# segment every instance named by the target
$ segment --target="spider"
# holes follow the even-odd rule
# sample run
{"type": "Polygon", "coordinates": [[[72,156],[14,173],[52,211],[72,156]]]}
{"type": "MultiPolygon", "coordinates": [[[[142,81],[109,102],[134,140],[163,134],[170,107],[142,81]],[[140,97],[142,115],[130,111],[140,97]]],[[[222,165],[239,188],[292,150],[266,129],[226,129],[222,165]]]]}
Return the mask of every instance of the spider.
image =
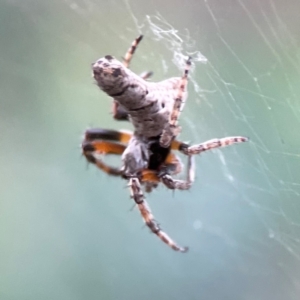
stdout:
{"type": "Polygon", "coordinates": [[[186,89],[191,61],[190,56],[186,62],[186,67],[181,78],[177,77],[168,79],[157,83],[146,81],[152,73],[148,72],[138,76],[129,69],[129,64],[138,44],[142,39],[142,35],[133,41],[122,62],[109,55],[99,59],[92,66],[94,79],[101,90],[113,98],[113,115],[116,120],[128,120],[134,125],[134,132],[126,131],[118,131],[98,128],[88,129],[85,133],[82,145],[82,152],[88,162],[95,164],[99,169],[113,176],[118,176],[128,181],[131,196],[138,208],[145,223],[150,229],[155,234],[165,243],[175,251],[186,252],[189,247],[181,247],[163,231],[154,217],[147,203],[143,192],[142,184],[147,192],[151,192],[160,182],[170,189],[186,190],[190,188],[194,180],[195,169],[193,155],[217,148],[247,141],[246,137],[239,136],[214,139],[192,146],[176,140],[181,128],[177,125],[180,112],[187,97],[186,89]],[[175,155],[174,151],[179,151],[188,157],[186,180],[173,179],[173,175],[179,174],[182,170],[182,164],[179,158],[175,155]],[[118,168],[107,165],[103,160],[103,155],[122,155],[122,166],[118,168]]]}

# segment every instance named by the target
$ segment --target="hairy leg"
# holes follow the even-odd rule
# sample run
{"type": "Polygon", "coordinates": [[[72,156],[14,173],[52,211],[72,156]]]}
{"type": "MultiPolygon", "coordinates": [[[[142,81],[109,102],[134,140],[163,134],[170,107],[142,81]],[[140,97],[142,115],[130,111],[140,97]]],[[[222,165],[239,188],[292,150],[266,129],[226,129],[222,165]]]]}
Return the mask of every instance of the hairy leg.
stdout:
{"type": "Polygon", "coordinates": [[[139,209],[143,219],[146,225],[150,228],[151,232],[155,234],[165,243],[174,250],[177,251],[181,252],[185,252],[189,249],[186,247],[181,247],[176,244],[166,233],[162,231],[159,225],[154,218],[150,209],[146,201],[141,188],[139,180],[137,177],[134,177],[129,179],[129,184],[131,195],[139,209]]]}
{"type": "Polygon", "coordinates": [[[237,143],[247,142],[249,139],[246,137],[238,136],[234,136],[236,137],[227,137],[219,139],[213,139],[196,145],[188,146],[186,144],[182,144],[179,150],[183,152],[184,154],[189,155],[199,154],[203,152],[222,147],[228,146],[237,143]]]}
{"type": "Polygon", "coordinates": [[[133,41],[131,45],[127,51],[123,60],[123,65],[127,68],[128,68],[133,55],[134,54],[137,47],[141,40],[142,40],[143,36],[144,35],[141,35],[133,41]]]}
{"type": "Polygon", "coordinates": [[[101,140],[118,142],[127,145],[132,136],[132,132],[131,131],[121,130],[116,130],[97,128],[92,128],[85,131],[84,138],[83,142],[88,141],[101,140]]]}
{"type": "Polygon", "coordinates": [[[179,87],[177,96],[174,102],[174,105],[171,113],[170,114],[169,121],[162,133],[160,140],[160,143],[162,147],[169,147],[172,142],[172,141],[179,133],[180,129],[177,124],[181,109],[183,101],[183,96],[187,86],[188,80],[188,74],[190,69],[191,63],[191,57],[189,57],[186,63],[186,68],[182,77],[181,80],[179,87]]]}
{"type": "Polygon", "coordinates": [[[195,166],[194,159],[193,157],[189,155],[188,158],[186,180],[180,180],[172,178],[167,168],[166,169],[161,171],[159,176],[161,180],[169,189],[173,189],[186,190],[190,188],[194,181],[195,177],[195,166]]]}
{"type": "Polygon", "coordinates": [[[123,145],[111,142],[105,141],[100,141],[94,140],[96,141],[86,141],[82,143],[82,153],[86,158],[88,162],[96,165],[99,169],[108,174],[114,176],[123,176],[123,169],[114,167],[108,165],[103,162],[102,157],[106,154],[110,154],[121,155],[124,151],[126,147],[123,145]]]}
{"type": "Polygon", "coordinates": [[[87,161],[96,165],[100,169],[110,175],[115,176],[123,176],[123,169],[114,167],[108,165],[103,162],[102,157],[107,154],[120,155],[125,151],[126,145],[132,136],[132,132],[110,130],[98,128],[93,128],[87,130],[84,135],[84,139],[82,143],[82,154],[86,157],[87,161]]]}

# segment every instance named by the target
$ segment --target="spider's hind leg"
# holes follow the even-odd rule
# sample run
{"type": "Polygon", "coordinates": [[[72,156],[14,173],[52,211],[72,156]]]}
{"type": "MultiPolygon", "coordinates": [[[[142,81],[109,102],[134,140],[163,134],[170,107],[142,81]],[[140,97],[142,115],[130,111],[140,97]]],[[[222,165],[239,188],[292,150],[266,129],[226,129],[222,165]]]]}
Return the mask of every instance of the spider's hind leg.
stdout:
{"type": "Polygon", "coordinates": [[[186,247],[181,247],[176,244],[166,233],[162,231],[159,225],[154,218],[150,209],[146,201],[141,188],[139,180],[137,177],[133,177],[129,179],[129,184],[131,195],[139,209],[143,219],[145,223],[150,229],[153,233],[157,235],[161,240],[174,250],[176,251],[183,252],[187,252],[188,248],[186,247]]]}

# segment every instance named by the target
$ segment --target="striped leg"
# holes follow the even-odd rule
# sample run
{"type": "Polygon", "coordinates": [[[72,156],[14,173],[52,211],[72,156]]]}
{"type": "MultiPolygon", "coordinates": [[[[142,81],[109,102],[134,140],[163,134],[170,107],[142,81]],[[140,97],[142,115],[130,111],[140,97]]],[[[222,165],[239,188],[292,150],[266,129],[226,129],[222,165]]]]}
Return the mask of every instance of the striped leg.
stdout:
{"type": "Polygon", "coordinates": [[[104,141],[100,141],[94,140],[96,141],[86,141],[82,143],[82,152],[85,157],[86,157],[87,161],[94,164],[100,169],[110,175],[115,176],[123,176],[123,170],[120,168],[113,167],[106,164],[105,164],[101,158],[103,156],[106,154],[110,154],[121,155],[124,151],[126,147],[126,146],[112,142],[104,141]]]}
{"type": "Polygon", "coordinates": [[[186,176],[186,180],[181,180],[173,179],[169,173],[167,172],[162,171],[161,175],[160,176],[161,180],[169,189],[173,189],[186,190],[190,188],[194,181],[195,175],[195,166],[194,159],[190,154],[188,157],[187,173],[186,176]]]}
{"type": "Polygon", "coordinates": [[[143,36],[144,35],[141,35],[133,41],[130,47],[127,51],[123,60],[123,65],[127,68],[128,68],[133,55],[134,54],[137,47],[141,40],[142,40],[143,36]]]}
{"type": "Polygon", "coordinates": [[[157,235],[161,240],[174,250],[176,251],[183,252],[187,252],[189,248],[185,247],[181,247],[176,244],[166,233],[162,231],[158,223],[156,222],[146,201],[141,188],[139,180],[137,177],[134,177],[129,179],[129,184],[131,195],[139,209],[143,219],[145,223],[150,229],[153,233],[157,235]]]}
{"type": "Polygon", "coordinates": [[[179,133],[180,129],[177,125],[179,116],[183,101],[183,96],[186,90],[187,85],[188,81],[188,74],[190,69],[191,63],[191,57],[189,57],[186,63],[186,68],[182,77],[181,80],[179,87],[177,96],[174,102],[174,105],[171,113],[169,118],[169,122],[166,127],[163,131],[160,140],[160,144],[161,146],[166,148],[170,145],[172,141],[179,133]]]}
{"type": "Polygon", "coordinates": [[[238,136],[234,136],[236,137],[227,137],[220,139],[213,139],[200,144],[191,146],[187,146],[186,144],[182,144],[179,150],[183,152],[184,154],[189,155],[199,154],[200,153],[214,149],[231,145],[237,143],[247,142],[249,139],[246,137],[238,136]]]}
{"type": "Polygon", "coordinates": [[[153,74],[153,72],[151,71],[148,71],[144,72],[141,74],[140,75],[141,78],[145,80],[149,79],[153,74]]]}
{"type": "Polygon", "coordinates": [[[113,141],[121,143],[127,145],[132,136],[132,132],[131,131],[121,130],[117,131],[117,130],[104,129],[100,128],[93,128],[86,130],[86,131],[84,135],[84,142],[87,141],[102,140],[109,141],[113,141]]]}
{"type": "Polygon", "coordinates": [[[126,145],[132,136],[132,132],[121,131],[109,130],[98,128],[92,128],[94,129],[89,129],[85,132],[84,139],[82,143],[82,154],[86,157],[87,161],[96,165],[100,169],[110,175],[115,176],[123,176],[123,169],[114,167],[105,164],[101,158],[102,156],[107,154],[120,155],[125,151],[126,145]],[[117,142],[111,142],[115,140],[117,142]]]}

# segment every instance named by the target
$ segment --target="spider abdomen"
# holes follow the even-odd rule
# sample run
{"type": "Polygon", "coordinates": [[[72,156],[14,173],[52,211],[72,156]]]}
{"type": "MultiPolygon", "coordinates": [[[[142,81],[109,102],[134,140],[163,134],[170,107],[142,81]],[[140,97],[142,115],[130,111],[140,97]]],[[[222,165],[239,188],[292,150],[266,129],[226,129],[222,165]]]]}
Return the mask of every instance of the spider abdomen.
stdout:
{"type": "MultiPolygon", "coordinates": [[[[177,77],[172,78],[156,83],[148,82],[125,67],[122,63],[110,56],[106,56],[97,61],[93,66],[94,77],[99,87],[110,96],[126,110],[132,123],[135,128],[136,133],[145,137],[155,137],[161,134],[169,120],[169,117],[174,105],[175,100],[177,96],[181,78],[177,77]]],[[[187,97],[186,91],[183,96],[183,100],[187,97]]]]}

